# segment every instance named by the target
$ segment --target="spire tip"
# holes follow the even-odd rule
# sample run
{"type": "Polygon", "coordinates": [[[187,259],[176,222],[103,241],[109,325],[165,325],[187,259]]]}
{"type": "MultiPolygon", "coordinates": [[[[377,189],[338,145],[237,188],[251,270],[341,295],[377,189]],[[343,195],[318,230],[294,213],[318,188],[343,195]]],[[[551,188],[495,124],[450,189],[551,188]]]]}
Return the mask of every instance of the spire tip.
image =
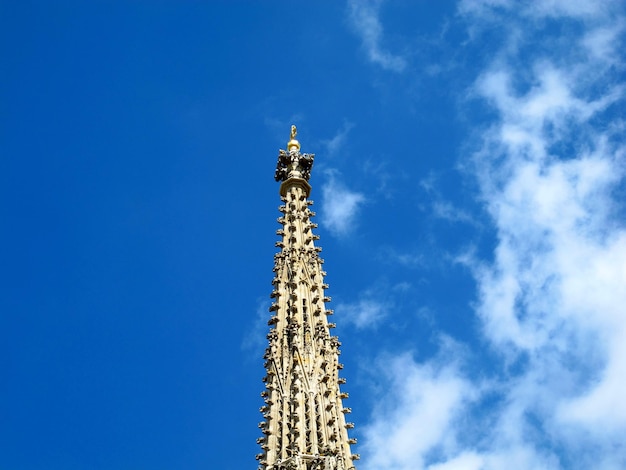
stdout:
{"type": "Polygon", "coordinates": [[[300,144],[296,138],[295,138],[297,134],[297,129],[295,125],[291,125],[290,139],[287,144],[287,148],[288,152],[297,151],[301,150],[300,149],[300,144]]]}

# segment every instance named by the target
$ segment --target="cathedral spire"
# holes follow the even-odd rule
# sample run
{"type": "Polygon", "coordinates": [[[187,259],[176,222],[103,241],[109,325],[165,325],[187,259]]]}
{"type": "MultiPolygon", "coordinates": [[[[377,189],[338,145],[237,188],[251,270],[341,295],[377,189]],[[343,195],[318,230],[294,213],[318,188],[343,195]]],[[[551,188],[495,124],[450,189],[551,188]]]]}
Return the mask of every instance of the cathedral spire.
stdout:
{"type": "Polygon", "coordinates": [[[318,226],[310,220],[315,214],[309,209],[313,202],[308,199],[311,189],[308,182],[315,155],[300,153],[300,143],[296,140],[297,130],[293,125],[286,150],[279,150],[275,179],[281,182],[280,193],[283,204],[278,208],[282,215],[278,220],[282,227],[276,233],[282,238],[275,244],[281,249],[275,256],[272,302],[270,309],[268,345],[264,355],[266,372],[265,389],[261,394],[266,404],[261,409],[264,420],[258,424],[264,436],[257,440],[264,451],[256,456],[260,463],[259,470],[355,470],[353,462],[360,457],[352,453],[350,446],[357,441],[348,437],[348,430],[354,426],[345,419],[351,411],[341,403],[349,396],[339,388],[346,381],[338,375],[343,366],[339,361],[339,340],[329,332],[335,325],[327,320],[333,311],[325,308],[330,299],[323,293],[328,286],[324,282],[323,260],[318,256],[321,249],[313,244],[319,237],[312,232],[318,226]]]}

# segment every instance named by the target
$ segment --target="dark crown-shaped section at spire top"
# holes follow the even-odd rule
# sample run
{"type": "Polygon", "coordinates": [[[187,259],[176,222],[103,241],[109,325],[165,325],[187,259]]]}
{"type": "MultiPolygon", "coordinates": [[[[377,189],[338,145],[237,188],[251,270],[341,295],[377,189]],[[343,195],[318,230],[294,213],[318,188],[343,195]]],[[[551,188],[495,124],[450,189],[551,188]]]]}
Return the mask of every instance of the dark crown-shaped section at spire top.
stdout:
{"type": "Polygon", "coordinates": [[[275,181],[285,181],[290,178],[300,178],[308,181],[310,177],[310,173],[314,159],[314,154],[300,154],[300,143],[296,140],[297,130],[295,125],[291,125],[290,139],[287,144],[287,151],[280,149],[275,176],[275,181]]]}
{"type": "Polygon", "coordinates": [[[339,361],[341,342],[329,333],[336,325],[327,319],[334,312],[325,306],[331,299],[325,295],[323,261],[319,255],[321,248],[315,246],[315,241],[320,238],[312,232],[318,226],[310,220],[315,214],[309,209],[313,203],[308,198],[311,188],[308,182],[314,156],[300,153],[300,145],[296,138],[297,129],[293,125],[286,151],[280,150],[275,179],[281,182],[280,193],[283,204],[279,207],[281,228],[276,232],[281,238],[275,244],[281,249],[274,257],[273,302],[270,307],[268,345],[264,355],[266,374],[264,378],[265,389],[261,394],[265,403],[261,408],[264,420],[259,423],[262,434],[257,441],[263,450],[257,456],[260,470],[355,470],[353,462],[359,458],[358,454],[352,454],[350,446],[357,441],[347,435],[353,425],[345,419],[352,410],[341,403],[349,396],[339,388],[346,381],[338,375],[343,366],[339,361]]]}

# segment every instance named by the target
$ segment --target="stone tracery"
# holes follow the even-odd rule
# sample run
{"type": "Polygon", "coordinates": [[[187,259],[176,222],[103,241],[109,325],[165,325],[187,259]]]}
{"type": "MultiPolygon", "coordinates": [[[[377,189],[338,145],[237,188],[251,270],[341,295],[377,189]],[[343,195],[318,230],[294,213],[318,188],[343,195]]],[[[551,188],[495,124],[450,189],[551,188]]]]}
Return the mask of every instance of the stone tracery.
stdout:
{"type": "Polygon", "coordinates": [[[340,341],[328,332],[336,324],[328,322],[327,316],[334,313],[324,305],[332,300],[323,293],[328,286],[323,282],[325,273],[322,269],[323,260],[319,256],[320,249],[313,242],[320,238],[311,232],[317,225],[310,220],[316,214],[308,208],[313,204],[308,198],[311,188],[308,182],[314,159],[314,154],[300,154],[300,143],[295,138],[297,131],[293,125],[287,151],[279,150],[275,179],[281,182],[280,193],[283,204],[278,209],[283,215],[276,220],[283,226],[276,232],[282,239],[275,244],[281,251],[275,255],[273,290],[270,296],[273,300],[270,310],[268,346],[264,355],[266,368],[265,389],[261,394],[266,404],[260,409],[265,420],[258,424],[264,436],[257,440],[264,452],[257,455],[261,470],[355,470],[353,463],[359,456],[351,453],[350,445],[357,441],[348,437],[348,430],[354,425],[346,422],[345,415],[352,411],[341,403],[349,394],[340,392],[340,385],[346,380],[338,377],[338,371],[344,366],[338,361],[340,341]]]}

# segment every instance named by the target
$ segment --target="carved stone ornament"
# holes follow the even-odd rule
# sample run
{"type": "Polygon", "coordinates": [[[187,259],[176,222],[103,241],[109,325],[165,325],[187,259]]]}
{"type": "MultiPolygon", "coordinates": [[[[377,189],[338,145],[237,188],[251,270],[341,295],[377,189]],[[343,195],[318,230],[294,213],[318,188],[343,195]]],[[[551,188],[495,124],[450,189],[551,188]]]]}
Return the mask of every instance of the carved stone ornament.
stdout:
{"type": "Polygon", "coordinates": [[[310,174],[314,159],[314,154],[303,154],[298,151],[294,150],[290,152],[281,149],[278,156],[277,167],[275,173],[275,181],[285,181],[290,178],[301,178],[307,181],[310,179],[310,174]]]}

